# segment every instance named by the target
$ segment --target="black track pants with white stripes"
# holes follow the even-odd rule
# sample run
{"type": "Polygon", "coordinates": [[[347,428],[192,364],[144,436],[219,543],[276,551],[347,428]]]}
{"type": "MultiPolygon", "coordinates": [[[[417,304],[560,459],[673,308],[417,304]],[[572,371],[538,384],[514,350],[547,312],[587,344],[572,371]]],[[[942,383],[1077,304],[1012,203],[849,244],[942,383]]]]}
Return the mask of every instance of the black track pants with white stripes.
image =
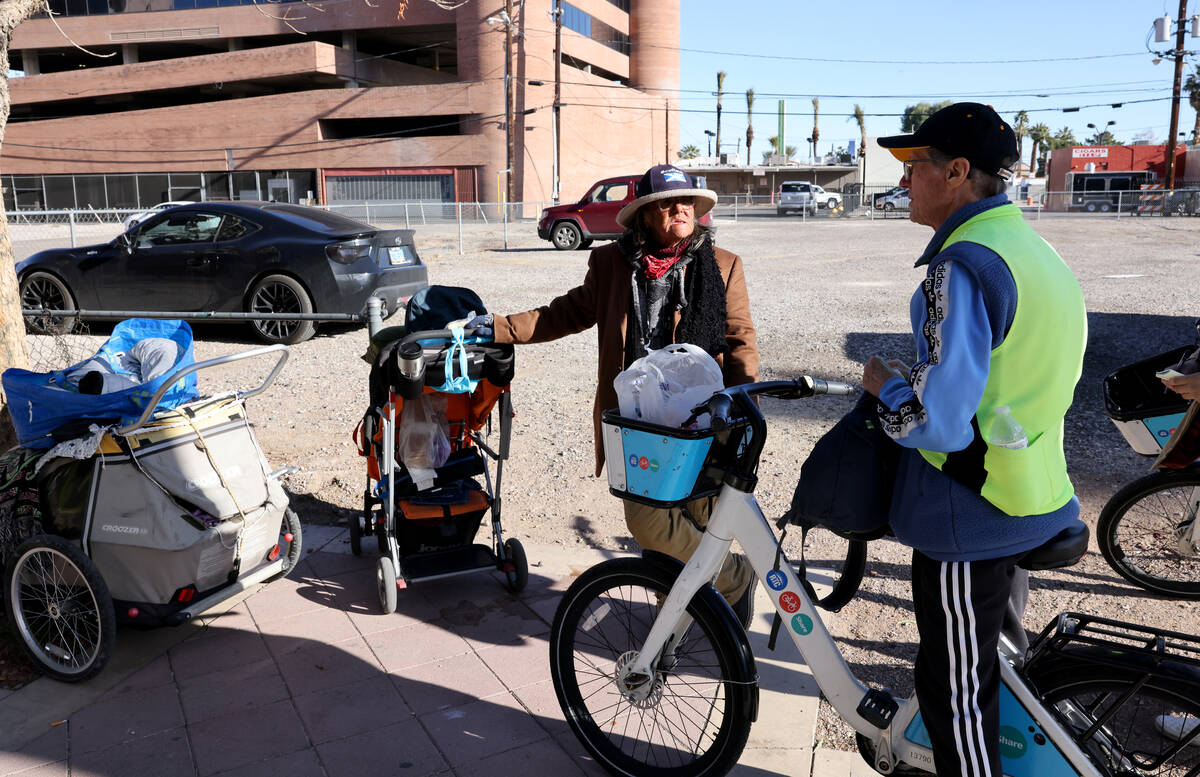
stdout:
{"type": "Polygon", "coordinates": [[[936,772],[941,777],[1002,777],[998,744],[1000,669],[996,646],[1007,615],[1016,566],[1014,557],[966,562],[941,562],[914,551],[912,559],[913,598],[920,643],[914,671],[915,686],[922,717],[932,742],[936,772]]]}

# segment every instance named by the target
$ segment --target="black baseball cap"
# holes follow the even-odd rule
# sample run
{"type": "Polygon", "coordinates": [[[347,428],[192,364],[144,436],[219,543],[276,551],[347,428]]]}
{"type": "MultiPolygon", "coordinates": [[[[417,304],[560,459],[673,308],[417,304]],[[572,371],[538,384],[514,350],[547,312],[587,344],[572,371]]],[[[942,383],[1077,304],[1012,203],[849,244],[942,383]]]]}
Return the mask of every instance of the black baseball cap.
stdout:
{"type": "Polygon", "coordinates": [[[1009,181],[1015,175],[1011,167],[1018,159],[1017,141],[1014,131],[991,107],[980,103],[965,102],[953,104],[936,112],[927,118],[914,133],[877,138],[878,145],[887,149],[900,161],[908,161],[914,149],[931,147],[952,157],[965,157],[973,167],[1009,181]]]}

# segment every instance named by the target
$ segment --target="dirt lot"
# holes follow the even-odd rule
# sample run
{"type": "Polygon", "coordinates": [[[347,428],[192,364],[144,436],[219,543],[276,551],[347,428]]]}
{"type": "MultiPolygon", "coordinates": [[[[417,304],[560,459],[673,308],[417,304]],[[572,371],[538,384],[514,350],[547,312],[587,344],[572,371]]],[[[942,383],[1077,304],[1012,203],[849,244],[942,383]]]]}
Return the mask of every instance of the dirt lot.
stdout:
{"type": "MultiPolygon", "coordinates": [[[[903,221],[811,220],[742,217],[737,223],[718,223],[718,243],[744,257],[765,379],[805,374],[857,383],[863,362],[872,354],[911,360],[907,302],[923,273],[911,267],[931,232],[903,221]]],[[[1103,412],[1099,382],[1116,367],[1191,341],[1200,255],[1200,219],[1097,219],[1045,217],[1035,226],[1058,250],[1079,277],[1089,309],[1089,342],[1084,371],[1067,424],[1067,456],[1086,519],[1092,526],[1104,502],[1121,485],[1146,471],[1150,461],[1133,453],[1103,412]]],[[[592,477],[591,407],[595,378],[595,335],[589,332],[552,343],[518,348],[513,395],[516,411],[512,450],[504,475],[504,522],[507,533],[537,543],[581,544],[613,549],[634,548],[606,482],[592,477]]],[[[275,386],[249,406],[259,439],[273,465],[298,465],[288,484],[303,521],[340,522],[360,506],[366,471],[349,437],[366,404],[365,330],[342,328],[296,347],[275,386]]],[[[556,252],[526,235],[514,236],[512,250],[469,250],[460,257],[453,229],[418,231],[418,246],[429,265],[432,283],[473,287],[495,313],[515,312],[538,306],[583,280],[588,252],[556,252]]],[[[894,542],[872,542],[867,578],[859,598],[829,622],[851,665],[865,681],[906,693],[912,688],[906,668],[915,651],[916,632],[909,603],[907,551],[894,542]]],[[[1125,584],[1101,559],[1094,549],[1076,568],[1035,575],[1026,626],[1036,632],[1060,610],[1077,609],[1191,632],[1200,631],[1195,605],[1153,598],[1125,584]]],[[[769,517],[783,513],[790,499],[800,465],[816,439],[854,403],[851,397],[787,403],[765,400],[770,433],[760,471],[758,498],[769,517]]],[[[197,358],[207,358],[253,345],[226,328],[198,328],[197,358]]],[[[826,747],[854,749],[847,728],[834,723],[820,731],[826,747]]],[[[240,368],[201,381],[206,392],[253,378],[240,368]]]]}

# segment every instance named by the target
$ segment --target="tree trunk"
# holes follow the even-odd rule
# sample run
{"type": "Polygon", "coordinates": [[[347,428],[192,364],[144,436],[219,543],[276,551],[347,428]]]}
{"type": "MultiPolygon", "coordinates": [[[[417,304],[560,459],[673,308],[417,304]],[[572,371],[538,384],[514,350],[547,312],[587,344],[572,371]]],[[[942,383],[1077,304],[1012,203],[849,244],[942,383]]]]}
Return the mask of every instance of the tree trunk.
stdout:
{"type": "Polygon", "coordinates": [[[1037,164],[1036,160],[1039,142],[1037,138],[1031,137],[1031,144],[1030,173],[1030,177],[1037,177],[1037,164]]]}
{"type": "MultiPolygon", "coordinates": [[[[0,207],[0,371],[13,367],[27,367],[29,362],[18,287],[15,272],[15,264],[6,216],[0,207]]],[[[10,97],[8,85],[9,60],[8,51],[13,32],[19,24],[44,6],[42,0],[0,0],[0,144],[2,144],[6,125],[10,112],[10,97]]],[[[0,453],[7,450],[16,442],[5,398],[0,391],[0,453]]]]}
{"type": "Polygon", "coordinates": [[[1192,138],[1192,145],[1200,144],[1200,109],[1198,109],[1194,126],[1192,138]]]}

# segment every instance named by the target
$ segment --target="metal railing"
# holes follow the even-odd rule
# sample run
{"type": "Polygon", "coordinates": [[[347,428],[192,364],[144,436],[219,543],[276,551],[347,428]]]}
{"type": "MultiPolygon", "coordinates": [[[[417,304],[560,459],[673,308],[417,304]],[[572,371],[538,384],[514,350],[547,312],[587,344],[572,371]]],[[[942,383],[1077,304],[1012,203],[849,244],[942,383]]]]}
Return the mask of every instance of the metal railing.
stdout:
{"type": "MultiPolygon", "coordinates": [[[[314,206],[386,229],[418,229],[418,252],[456,252],[547,248],[549,244],[537,235],[536,226],[542,210],[554,203],[542,201],[507,203],[489,202],[367,201],[314,206]]],[[[1013,185],[1009,190],[1009,199],[1039,219],[1043,213],[1100,216],[1200,216],[1200,184],[1174,190],[1083,192],[1046,191],[1037,186],[1013,185]]],[[[127,216],[146,211],[142,209],[8,211],[7,215],[14,256],[18,261],[40,250],[108,243],[122,233],[127,216]]],[[[841,202],[832,210],[819,201],[815,212],[801,207],[785,216],[799,220],[842,218],[908,218],[908,202],[900,197],[885,198],[895,187],[855,185],[837,193],[841,202]]],[[[722,193],[712,214],[716,222],[753,218],[784,217],[778,206],[778,193],[771,194],[722,193]]]]}

